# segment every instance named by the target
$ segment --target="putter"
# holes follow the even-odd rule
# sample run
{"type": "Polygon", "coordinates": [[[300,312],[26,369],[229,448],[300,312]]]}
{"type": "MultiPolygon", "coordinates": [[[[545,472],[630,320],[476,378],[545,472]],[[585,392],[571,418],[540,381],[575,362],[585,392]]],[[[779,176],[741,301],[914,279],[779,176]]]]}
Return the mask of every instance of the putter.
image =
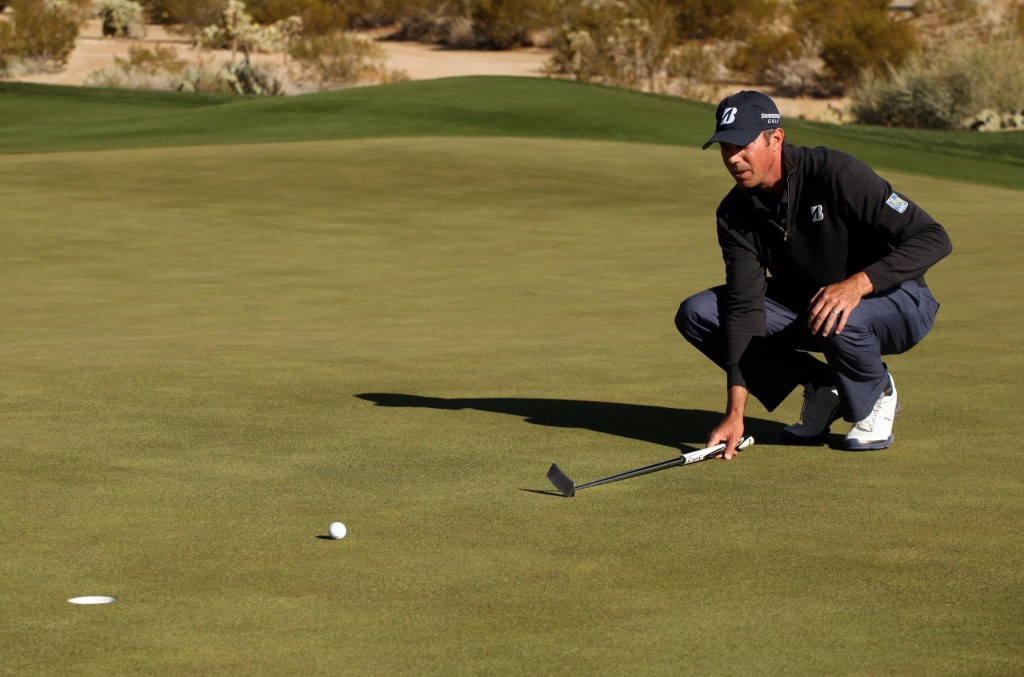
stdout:
{"type": "MultiPolygon", "coordinates": [[[[690,464],[706,460],[724,452],[727,445],[723,443],[714,446],[681,454],[679,457],[639,468],[578,485],[559,468],[556,464],[552,464],[546,476],[564,497],[573,497],[577,491],[586,488],[630,478],[658,471],[666,468],[690,464]]],[[[736,450],[744,449],[754,444],[753,436],[742,437],[736,450]]]]}

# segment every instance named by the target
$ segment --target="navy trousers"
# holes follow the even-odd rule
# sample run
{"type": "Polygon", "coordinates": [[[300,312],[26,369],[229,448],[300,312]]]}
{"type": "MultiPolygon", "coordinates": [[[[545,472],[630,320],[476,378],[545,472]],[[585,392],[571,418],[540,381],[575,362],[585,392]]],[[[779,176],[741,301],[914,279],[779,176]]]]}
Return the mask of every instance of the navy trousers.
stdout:
{"type": "MultiPolygon", "coordinates": [[[[920,342],[933,326],[939,305],[928,288],[909,280],[898,287],[864,297],[852,312],[842,333],[827,336],[813,335],[807,325],[807,309],[792,309],[772,298],[771,283],[765,300],[766,336],[755,338],[740,364],[747,389],[771,412],[798,386],[809,382],[819,386],[829,382],[838,387],[844,420],[854,422],[866,418],[887,384],[887,368],[881,356],[905,352],[920,342]],[[822,353],[828,367],[812,356],[811,352],[822,353]]],[[[717,287],[689,297],[681,305],[676,317],[676,326],[685,338],[719,366],[725,368],[724,338],[719,319],[719,298],[725,287],[717,287]]]]}

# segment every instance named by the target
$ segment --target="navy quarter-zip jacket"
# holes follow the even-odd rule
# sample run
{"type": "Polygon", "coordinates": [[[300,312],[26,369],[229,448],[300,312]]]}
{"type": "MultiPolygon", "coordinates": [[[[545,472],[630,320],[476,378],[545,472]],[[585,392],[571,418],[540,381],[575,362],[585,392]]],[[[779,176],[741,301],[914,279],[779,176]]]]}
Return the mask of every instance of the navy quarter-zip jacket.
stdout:
{"type": "Polygon", "coordinates": [[[773,298],[800,314],[805,313],[813,295],[821,288],[863,271],[878,293],[913,279],[925,287],[924,273],[953,250],[946,230],[902,193],[898,193],[862,161],[833,149],[800,147],[785,143],[783,149],[785,188],[780,201],[736,185],[721,202],[717,214],[718,236],[726,266],[726,289],[721,301],[720,313],[725,334],[728,384],[746,386],[738,364],[753,337],[765,335],[764,300],[770,275],[773,298]]]}

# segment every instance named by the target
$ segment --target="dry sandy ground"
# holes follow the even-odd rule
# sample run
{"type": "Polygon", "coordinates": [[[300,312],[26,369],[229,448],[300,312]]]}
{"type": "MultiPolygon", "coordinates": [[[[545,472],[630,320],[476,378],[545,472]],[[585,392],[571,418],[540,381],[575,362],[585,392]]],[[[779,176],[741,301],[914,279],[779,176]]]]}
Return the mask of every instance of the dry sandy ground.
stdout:
{"type": "MultiPolygon", "coordinates": [[[[388,69],[403,72],[409,79],[417,80],[476,75],[495,75],[533,77],[544,77],[543,68],[550,55],[548,50],[535,48],[501,52],[491,51],[451,50],[418,43],[383,41],[379,43],[386,53],[388,69]]],[[[176,50],[180,58],[190,61],[200,60],[227,61],[229,54],[195,50],[186,37],[168,32],[164,26],[147,25],[147,36],[144,40],[111,39],[102,37],[101,22],[95,19],[84,24],[66,68],[60,72],[25,76],[15,79],[26,82],[80,86],[88,75],[114,63],[115,58],[126,58],[130,47],[134,45],[152,49],[158,45],[176,50]]],[[[836,102],[808,99],[775,98],[784,117],[796,117],[834,122],[836,102]]],[[[253,60],[272,60],[278,57],[259,55],[253,60]]],[[[723,95],[731,92],[723,90],[723,95]]]]}
{"type": "MultiPolygon", "coordinates": [[[[410,79],[417,80],[472,75],[543,76],[542,68],[549,55],[548,50],[528,49],[505,52],[487,52],[448,50],[424,44],[383,41],[379,43],[387,54],[387,65],[390,70],[403,71],[410,79]]],[[[187,37],[169,32],[164,26],[147,25],[147,37],[141,40],[103,38],[100,21],[89,21],[84,25],[66,68],[58,73],[38,74],[16,78],[21,81],[50,84],[81,85],[89,74],[113,63],[116,57],[126,58],[130,47],[134,45],[152,49],[157,45],[175,49],[183,60],[193,61],[204,58],[216,61],[227,61],[229,56],[226,52],[200,51],[192,48],[187,37]]],[[[264,60],[276,58],[268,55],[257,55],[255,59],[264,60]]]]}

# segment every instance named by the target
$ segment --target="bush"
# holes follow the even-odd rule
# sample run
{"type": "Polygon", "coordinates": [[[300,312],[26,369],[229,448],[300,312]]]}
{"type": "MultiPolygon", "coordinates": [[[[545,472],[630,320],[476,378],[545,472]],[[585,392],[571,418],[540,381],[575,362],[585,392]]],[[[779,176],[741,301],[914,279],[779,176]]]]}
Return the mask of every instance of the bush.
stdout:
{"type": "Polygon", "coordinates": [[[531,45],[531,32],[554,25],[556,16],[553,3],[548,0],[473,0],[470,13],[476,46],[497,49],[505,49],[531,45]]]}
{"type": "Polygon", "coordinates": [[[352,29],[367,29],[394,25],[397,21],[395,10],[398,3],[391,0],[348,0],[346,7],[348,11],[348,27],[352,29]]]}
{"type": "Polygon", "coordinates": [[[116,58],[114,64],[89,74],[85,81],[85,86],[136,89],[154,89],[169,90],[178,89],[186,66],[185,62],[179,59],[174,49],[158,46],[152,51],[141,47],[133,46],[129,48],[128,59],[116,58]]]}
{"type": "Polygon", "coordinates": [[[723,65],[726,61],[719,46],[691,41],[672,49],[665,67],[667,82],[665,88],[665,93],[701,100],[714,100],[718,93],[714,83],[722,80],[725,74],[723,65]]]}
{"type": "Polygon", "coordinates": [[[854,84],[863,72],[883,73],[889,66],[898,67],[916,48],[914,31],[908,23],[893,20],[888,9],[889,0],[795,0],[793,25],[800,35],[809,36],[818,46],[816,52],[823,62],[826,74],[839,92],[854,84]]]}
{"type": "Polygon", "coordinates": [[[244,95],[281,95],[284,91],[284,84],[274,73],[251,63],[248,58],[219,67],[211,66],[205,63],[189,65],[178,57],[173,49],[158,46],[152,51],[139,47],[130,47],[128,59],[116,58],[114,64],[89,75],[84,83],[88,86],[139,89],[151,89],[229,93],[244,95]]]}
{"type": "Polygon", "coordinates": [[[8,22],[0,20],[0,78],[9,77],[15,74],[13,66],[15,60],[13,46],[14,39],[13,28],[8,22]]]}
{"type": "Polygon", "coordinates": [[[861,123],[892,126],[941,129],[976,128],[986,124],[997,128],[1017,126],[1024,107],[1024,70],[1020,66],[1024,61],[1024,43],[1011,35],[983,40],[967,39],[946,43],[942,49],[914,54],[899,68],[893,67],[883,76],[866,73],[853,94],[850,111],[861,123]]]}
{"type": "Polygon", "coordinates": [[[63,67],[74,48],[82,15],[80,7],[65,0],[12,0],[9,6],[13,14],[13,22],[0,33],[0,60],[7,62],[15,60],[29,60],[54,68],[63,67]]]}
{"type": "Polygon", "coordinates": [[[888,9],[888,0],[794,0],[788,8],[776,2],[771,12],[764,11],[749,25],[744,42],[739,45],[729,65],[759,84],[772,86],[779,94],[792,95],[833,96],[842,94],[853,85],[864,71],[883,72],[891,65],[899,66],[917,46],[914,30],[908,22],[895,19],[888,9]]]}
{"type": "Polygon", "coordinates": [[[285,50],[284,37],[278,31],[277,26],[264,26],[254,22],[253,18],[247,13],[245,3],[240,0],[228,0],[227,4],[215,23],[204,28],[199,38],[199,44],[204,47],[216,49],[231,49],[233,61],[235,52],[241,51],[245,53],[258,52],[276,52],[285,50]]]}
{"type": "Polygon", "coordinates": [[[100,6],[99,15],[102,20],[102,32],[104,36],[113,37],[125,37],[140,38],[145,37],[144,11],[140,4],[131,0],[103,0],[100,6]]]}
{"type": "Polygon", "coordinates": [[[254,64],[247,57],[240,62],[229,63],[225,68],[227,85],[233,93],[241,95],[278,96],[284,94],[284,86],[280,79],[269,71],[254,64]]]}
{"type": "MultiPolygon", "coordinates": [[[[814,88],[813,82],[804,82],[804,76],[793,78],[792,74],[797,70],[793,66],[808,59],[813,53],[813,46],[801,41],[794,32],[773,27],[764,27],[751,34],[748,41],[739,45],[729,64],[734,69],[746,75],[755,82],[777,86],[791,91],[814,88]]],[[[812,80],[820,69],[820,65],[814,64],[819,67],[812,70],[812,80]]]]}
{"type": "Polygon", "coordinates": [[[384,53],[380,46],[363,36],[353,33],[337,32],[329,35],[309,37],[298,41],[291,48],[290,55],[300,70],[299,82],[308,82],[320,89],[330,89],[373,82],[392,82],[404,78],[403,74],[386,70],[384,53]]]}
{"type": "Polygon", "coordinates": [[[708,40],[708,39],[745,41],[748,36],[773,23],[772,18],[786,10],[778,0],[672,0],[668,3],[675,11],[675,21],[677,32],[682,39],[695,40],[708,40]]]}
{"type": "Polygon", "coordinates": [[[659,77],[665,75],[671,59],[674,40],[672,10],[668,4],[660,0],[638,3],[633,9],[613,0],[593,0],[567,9],[563,15],[563,24],[553,44],[555,54],[546,66],[550,73],[568,75],[576,80],[652,90],[657,89],[659,77]]]}
{"type": "Polygon", "coordinates": [[[391,15],[394,22],[399,25],[393,36],[397,39],[418,41],[432,43],[446,43],[449,38],[453,25],[466,18],[459,2],[432,2],[428,0],[408,0],[404,3],[393,2],[388,4],[392,7],[391,15]]]}
{"type": "Polygon", "coordinates": [[[140,0],[150,19],[156,23],[178,25],[189,35],[196,35],[205,27],[216,23],[221,16],[227,4],[227,0],[140,0]]]}
{"type": "Polygon", "coordinates": [[[266,25],[276,24],[291,17],[297,17],[302,21],[303,35],[323,35],[347,28],[349,15],[348,10],[349,3],[332,0],[251,0],[246,4],[254,21],[266,25]]]}

